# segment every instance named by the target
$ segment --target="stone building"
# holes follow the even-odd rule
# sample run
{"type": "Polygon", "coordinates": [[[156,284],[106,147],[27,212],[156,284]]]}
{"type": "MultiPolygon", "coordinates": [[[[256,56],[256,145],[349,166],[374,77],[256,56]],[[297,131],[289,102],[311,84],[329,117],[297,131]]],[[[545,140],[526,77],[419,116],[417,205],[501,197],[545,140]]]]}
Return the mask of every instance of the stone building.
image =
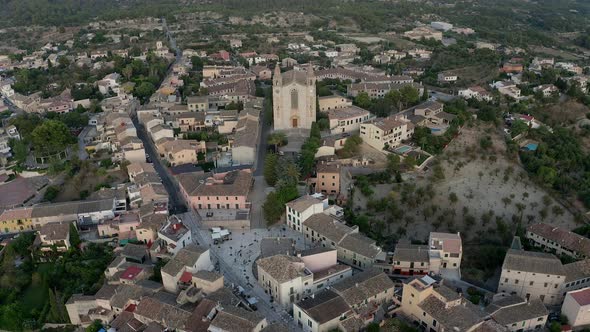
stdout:
{"type": "Polygon", "coordinates": [[[305,71],[301,70],[292,70],[281,74],[278,65],[275,69],[273,81],[273,106],[274,130],[287,130],[301,128],[306,129],[310,129],[312,124],[316,119],[316,92],[315,83],[316,79],[311,64],[305,71]]]}

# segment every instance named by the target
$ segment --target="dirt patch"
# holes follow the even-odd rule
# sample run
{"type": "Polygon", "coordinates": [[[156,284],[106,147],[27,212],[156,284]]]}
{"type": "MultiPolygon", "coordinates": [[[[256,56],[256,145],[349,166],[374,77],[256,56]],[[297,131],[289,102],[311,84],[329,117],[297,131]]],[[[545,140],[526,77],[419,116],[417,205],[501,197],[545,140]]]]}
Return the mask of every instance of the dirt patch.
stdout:
{"type": "Polygon", "coordinates": [[[125,172],[121,170],[106,170],[90,164],[89,166],[81,168],[79,172],[73,176],[66,179],[59,194],[55,200],[55,202],[64,202],[83,199],[85,195],[89,195],[98,190],[102,186],[106,186],[111,187],[122,183],[127,182],[128,178],[125,172]]]}
{"type": "Polygon", "coordinates": [[[496,128],[481,125],[473,128],[462,128],[461,133],[437,159],[438,163],[430,167],[428,171],[404,176],[404,184],[383,184],[375,186],[371,197],[364,196],[359,190],[355,191],[354,204],[355,211],[366,211],[368,206],[372,220],[383,221],[382,232],[424,241],[430,231],[440,231],[461,232],[465,242],[476,242],[495,235],[499,238],[511,237],[519,223],[524,227],[535,222],[548,221],[555,225],[571,229],[575,227],[573,216],[544,191],[530,180],[527,173],[518,163],[507,158],[504,138],[496,128]],[[398,204],[394,219],[390,210],[379,212],[370,206],[384,198],[384,204],[393,200],[398,204]],[[480,143],[483,137],[492,142],[491,147],[484,150],[480,143]],[[436,180],[440,175],[444,173],[444,179],[436,180]]]}

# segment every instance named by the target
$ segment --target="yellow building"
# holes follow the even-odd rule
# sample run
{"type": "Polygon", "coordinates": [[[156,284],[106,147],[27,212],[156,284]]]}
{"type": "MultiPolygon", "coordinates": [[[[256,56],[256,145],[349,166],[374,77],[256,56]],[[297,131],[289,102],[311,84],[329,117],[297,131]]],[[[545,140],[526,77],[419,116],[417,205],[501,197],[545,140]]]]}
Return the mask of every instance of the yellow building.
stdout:
{"type": "Polygon", "coordinates": [[[33,229],[32,216],[32,208],[16,208],[18,209],[7,210],[0,214],[0,233],[14,233],[33,229]]]}

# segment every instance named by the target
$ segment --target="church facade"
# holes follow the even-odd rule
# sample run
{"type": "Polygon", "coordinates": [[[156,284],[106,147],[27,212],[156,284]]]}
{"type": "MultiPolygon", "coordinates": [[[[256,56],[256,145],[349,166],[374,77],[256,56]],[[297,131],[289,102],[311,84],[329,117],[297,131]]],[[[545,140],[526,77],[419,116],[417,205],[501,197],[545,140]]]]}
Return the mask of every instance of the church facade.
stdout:
{"type": "Polygon", "coordinates": [[[281,74],[278,64],[275,69],[273,80],[273,118],[274,130],[306,129],[310,129],[312,124],[316,119],[316,88],[315,84],[316,80],[311,64],[306,70],[292,70],[281,74]]]}

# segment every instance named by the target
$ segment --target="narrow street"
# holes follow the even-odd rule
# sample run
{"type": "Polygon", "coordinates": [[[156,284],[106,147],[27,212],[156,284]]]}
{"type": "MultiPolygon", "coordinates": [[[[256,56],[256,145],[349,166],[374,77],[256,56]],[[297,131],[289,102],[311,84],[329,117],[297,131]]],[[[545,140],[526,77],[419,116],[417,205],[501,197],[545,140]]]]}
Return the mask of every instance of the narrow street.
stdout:
{"type": "MultiPolygon", "coordinates": [[[[138,137],[143,141],[144,148],[169,195],[172,214],[177,214],[191,230],[195,243],[210,248],[212,259],[219,267],[219,272],[224,275],[226,287],[240,286],[251,296],[256,297],[259,301],[257,305],[259,313],[266,317],[269,323],[281,322],[289,327],[293,331],[299,331],[292,318],[286,310],[270,302],[270,298],[258,284],[252,275],[252,265],[254,261],[260,254],[259,240],[268,236],[286,236],[281,226],[270,229],[266,229],[260,208],[265,196],[266,185],[262,176],[267,147],[267,136],[271,129],[269,124],[262,122],[255,169],[256,183],[251,193],[252,202],[256,207],[252,213],[252,230],[234,234],[232,240],[220,245],[213,245],[208,229],[201,229],[200,216],[196,212],[191,210],[179,192],[177,183],[166,167],[161,161],[151,138],[135,116],[133,121],[136,128],[138,137]],[[247,247],[251,254],[244,258],[241,263],[237,261],[237,250],[247,247]]],[[[182,55],[173,37],[169,32],[165,19],[161,19],[171,47],[176,53],[175,64],[182,62],[182,55]]],[[[302,238],[297,241],[301,246],[305,245],[302,238]]],[[[170,69],[167,76],[171,73],[170,69]]]]}

